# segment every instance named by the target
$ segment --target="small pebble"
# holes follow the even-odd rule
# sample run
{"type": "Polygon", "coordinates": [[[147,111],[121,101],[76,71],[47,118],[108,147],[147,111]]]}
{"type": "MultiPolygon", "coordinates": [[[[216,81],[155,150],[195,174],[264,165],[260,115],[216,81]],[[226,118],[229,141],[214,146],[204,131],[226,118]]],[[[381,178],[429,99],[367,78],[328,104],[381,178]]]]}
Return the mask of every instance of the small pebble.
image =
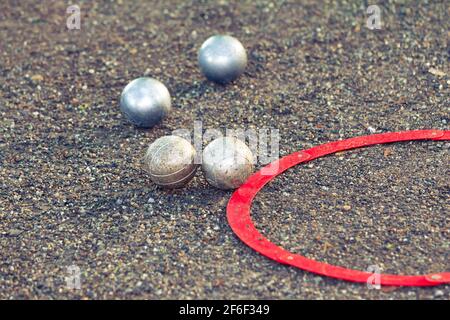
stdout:
{"type": "Polygon", "coordinates": [[[39,82],[43,81],[44,77],[42,75],[38,74],[34,75],[31,78],[32,81],[35,82],[39,82]]]}
{"type": "Polygon", "coordinates": [[[440,297],[444,296],[444,292],[441,290],[439,289],[434,292],[434,297],[440,297]]]}
{"type": "Polygon", "coordinates": [[[8,234],[11,236],[16,236],[20,235],[23,231],[18,229],[11,229],[8,234]]]}
{"type": "Polygon", "coordinates": [[[371,126],[370,125],[367,129],[369,132],[373,134],[376,133],[376,129],[371,126]]]}

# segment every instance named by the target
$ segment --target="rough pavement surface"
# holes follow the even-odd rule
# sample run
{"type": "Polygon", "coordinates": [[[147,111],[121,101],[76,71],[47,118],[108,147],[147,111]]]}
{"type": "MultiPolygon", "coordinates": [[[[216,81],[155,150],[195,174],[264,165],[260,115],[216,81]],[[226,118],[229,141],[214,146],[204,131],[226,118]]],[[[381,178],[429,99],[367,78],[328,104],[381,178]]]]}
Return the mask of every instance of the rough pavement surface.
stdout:
{"type": "MultiPolygon", "coordinates": [[[[163,191],[150,182],[142,167],[141,159],[149,142],[180,128],[192,129],[194,120],[203,121],[203,128],[279,128],[281,155],[330,141],[377,132],[430,128],[449,130],[449,7],[447,1],[377,1],[382,11],[382,30],[368,30],[365,1],[149,1],[73,1],[81,7],[81,30],[67,30],[66,1],[1,1],[0,20],[0,298],[165,299],[169,298],[408,299],[450,299],[450,287],[369,289],[364,285],[334,280],[275,263],[254,252],[235,237],[227,224],[225,208],[231,193],[210,188],[200,172],[186,188],[174,191],[163,191]],[[151,130],[137,130],[120,115],[118,101],[121,90],[131,79],[147,74],[165,83],[173,96],[173,114],[151,130]],[[206,38],[215,33],[228,33],[240,39],[248,51],[249,65],[243,77],[224,87],[206,81],[197,69],[196,52],[206,38]],[[67,266],[76,265],[81,269],[81,290],[72,290],[66,286],[67,266]]],[[[449,142],[414,142],[379,146],[326,157],[292,169],[264,189],[255,200],[252,213],[261,232],[280,245],[307,256],[348,267],[364,269],[376,264],[385,272],[416,274],[450,270],[449,142]]]]}

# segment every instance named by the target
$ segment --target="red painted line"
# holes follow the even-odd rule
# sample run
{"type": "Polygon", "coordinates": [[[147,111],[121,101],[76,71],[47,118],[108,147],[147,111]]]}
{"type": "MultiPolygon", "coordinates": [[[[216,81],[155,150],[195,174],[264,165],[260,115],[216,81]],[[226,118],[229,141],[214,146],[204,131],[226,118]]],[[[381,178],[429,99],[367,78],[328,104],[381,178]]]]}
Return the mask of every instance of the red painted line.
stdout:
{"type": "MultiPolygon", "coordinates": [[[[389,133],[377,134],[352,138],[328,143],[305,150],[293,153],[273,162],[254,174],[239,188],[233,194],[227,206],[227,218],[232,229],[243,242],[261,254],[280,263],[290,265],[314,273],[339,279],[355,282],[366,282],[374,273],[345,268],[316,261],[283,249],[268,240],[257,230],[251,218],[250,212],[251,204],[258,191],[262,189],[264,185],[291,167],[330,154],[341,151],[381,144],[405,141],[422,140],[450,140],[450,131],[432,130],[417,130],[389,133]]],[[[444,272],[426,275],[402,275],[380,274],[380,284],[390,286],[432,286],[450,283],[450,272],[444,272]]]]}

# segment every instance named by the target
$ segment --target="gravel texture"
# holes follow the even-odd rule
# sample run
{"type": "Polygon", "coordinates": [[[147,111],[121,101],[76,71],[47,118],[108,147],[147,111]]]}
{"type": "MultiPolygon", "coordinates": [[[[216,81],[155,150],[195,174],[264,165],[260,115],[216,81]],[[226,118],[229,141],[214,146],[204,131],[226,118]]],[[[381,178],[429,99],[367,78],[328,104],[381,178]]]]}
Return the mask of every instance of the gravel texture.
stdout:
{"type": "MultiPolygon", "coordinates": [[[[272,262],[251,250],[235,237],[226,222],[225,209],[231,193],[209,187],[199,171],[188,187],[174,191],[161,190],[152,184],[143,170],[141,158],[150,142],[179,128],[192,129],[194,120],[203,120],[203,128],[279,128],[281,155],[329,141],[377,132],[430,128],[449,130],[449,9],[447,1],[377,1],[382,10],[382,30],[366,29],[365,1],[108,1],[74,1],[81,6],[81,30],[66,29],[66,1],[3,1],[0,19],[0,299],[221,298],[354,299],[450,299],[450,286],[423,288],[386,288],[369,291],[366,286],[325,278],[272,262]],[[173,112],[161,124],[149,130],[136,129],[120,114],[118,98],[123,87],[132,79],[144,75],[157,78],[168,86],[173,98],[173,112]],[[196,53],[204,39],[215,33],[228,33],[238,38],[248,50],[249,64],[243,76],[228,86],[220,86],[204,80],[197,66],[196,53]],[[69,265],[79,265],[81,272],[81,290],[67,289],[65,279],[69,265]]],[[[265,188],[256,198],[252,212],[259,229],[272,240],[293,251],[328,262],[361,269],[377,263],[385,272],[414,273],[450,270],[449,247],[449,142],[417,142],[396,144],[346,152],[293,168],[265,188]]]]}

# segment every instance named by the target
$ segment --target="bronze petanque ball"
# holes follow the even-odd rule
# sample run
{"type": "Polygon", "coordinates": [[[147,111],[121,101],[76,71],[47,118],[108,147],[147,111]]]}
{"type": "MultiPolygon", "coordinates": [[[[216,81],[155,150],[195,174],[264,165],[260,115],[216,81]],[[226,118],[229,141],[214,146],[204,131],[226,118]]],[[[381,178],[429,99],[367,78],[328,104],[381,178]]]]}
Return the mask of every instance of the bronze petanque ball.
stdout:
{"type": "Polygon", "coordinates": [[[234,189],[242,185],[253,172],[253,165],[254,159],[251,151],[243,141],[233,137],[221,137],[208,144],[204,150],[202,156],[202,167],[206,180],[212,185],[220,189],[234,189]]]}
{"type": "Polygon", "coordinates": [[[186,140],[180,137],[171,135],[159,138],[152,143],[149,147],[144,158],[150,178],[154,183],[160,186],[168,188],[178,188],[183,186],[189,182],[193,177],[198,167],[194,162],[196,154],[195,148],[186,140]]]}

